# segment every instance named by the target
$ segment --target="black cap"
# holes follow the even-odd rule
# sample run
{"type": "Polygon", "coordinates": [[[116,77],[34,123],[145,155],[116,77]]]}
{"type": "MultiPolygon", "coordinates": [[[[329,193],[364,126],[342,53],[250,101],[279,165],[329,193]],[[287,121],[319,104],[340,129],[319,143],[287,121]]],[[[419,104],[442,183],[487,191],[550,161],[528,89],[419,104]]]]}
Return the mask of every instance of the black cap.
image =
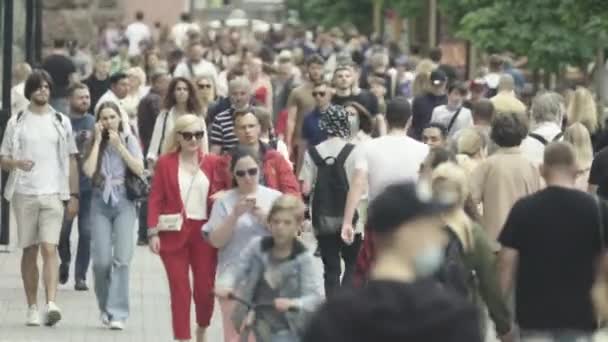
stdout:
{"type": "Polygon", "coordinates": [[[432,71],[430,77],[431,83],[434,85],[438,85],[447,81],[447,75],[440,69],[436,69],[432,71]]]}
{"type": "Polygon", "coordinates": [[[403,224],[416,218],[432,216],[446,211],[453,207],[457,198],[456,194],[446,193],[441,194],[440,198],[434,197],[430,185],[426,182],[422,181],[417,184],[412,182],[396,183],[389,186],[372,201],[369,207],[368,221],[368,225],[371,230],[380,233],[387,233],[393,231],[403,224]]]}

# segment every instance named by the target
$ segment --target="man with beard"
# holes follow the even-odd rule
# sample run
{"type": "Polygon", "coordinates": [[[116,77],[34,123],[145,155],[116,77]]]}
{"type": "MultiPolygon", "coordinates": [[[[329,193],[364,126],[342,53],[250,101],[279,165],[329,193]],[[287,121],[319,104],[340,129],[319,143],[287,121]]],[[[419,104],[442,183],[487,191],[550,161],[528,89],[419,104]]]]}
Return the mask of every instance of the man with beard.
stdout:
{"type": "Polygon", "coordinates": [[[287,101],[288,115],[286,135],[284,139],[289,149],[295,158],[296,164],[296,172],[300,168],[305,149],[302,145],[302,141],[301,134],[304,117],[314,109],[315,105],[315,101],[312,95],[313,86],[322,80],[324,62],[323,58],[318,55],[313,55],[306,60],[308,78],[304,83],[293,90],[289,96],[287,101]]]}
{"type": "MultiPolygon", "coordinates": [[[[86,276],[90,258],[90,227],[88,223],[89,219],[91,197],[93,188],[91,180],[82,173],[82,163],[92,144],[94,136],[95,117],[89,113],[90,101],[90,93],[88,87],[81,83],[76,83],[69,88],[70,110],[69,115],[74,133],[78,154],[80,180],[79,193],[78,232],[78,242],[75,266],[75,291],[87,291],[86,276]]],[[[70,238],[74,219],[68,215],[65,215],[58,249],[61,262],[59,270],[59,282],[64,285],[68,280],[71,257],[70,238]]]]}
{"type": "Polygon", "coordinates": [[[75,156],[78,152],[74,139],[70,119],[50,106],[49,101],[52,84],[50,75],[42,70],[36,70],[26,80],[24,93],[30,104],[27,109],[11,117],[7,124],[0,151],[0,164],[3,170],[11,171],[4,190],[4,197],[12,204],[16,220],[19,246],[23,248],[21,263],[21,272],[28,305],[26,324],[31,327],[41,325],[37,304],[37,294],[39,279],[37,260],[39,251],[43,260],[43,278],[47,303],[44,324],[51,327],[61,320],[61,312],[55,303],[58,277],[57,246],[59,242],[62,223],[64,215],[64,201],[67,201],[66,215],[73,218],[78,211],[79,195],[78,168],[75,156]]]}

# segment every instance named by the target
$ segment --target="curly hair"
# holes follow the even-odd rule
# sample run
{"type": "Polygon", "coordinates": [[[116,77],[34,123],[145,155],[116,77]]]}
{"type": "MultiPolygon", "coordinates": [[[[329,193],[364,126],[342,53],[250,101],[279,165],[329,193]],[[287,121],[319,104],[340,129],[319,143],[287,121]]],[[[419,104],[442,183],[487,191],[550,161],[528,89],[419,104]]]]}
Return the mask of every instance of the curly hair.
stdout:
{"type": "Polygon", "coordinates": [[[518,113],[500,113],[495,118],[492,124],[491,138],[499,147],[514,147],[519,146],[528,133],[529,125],[527,118],[524,114],[518,113]]]}

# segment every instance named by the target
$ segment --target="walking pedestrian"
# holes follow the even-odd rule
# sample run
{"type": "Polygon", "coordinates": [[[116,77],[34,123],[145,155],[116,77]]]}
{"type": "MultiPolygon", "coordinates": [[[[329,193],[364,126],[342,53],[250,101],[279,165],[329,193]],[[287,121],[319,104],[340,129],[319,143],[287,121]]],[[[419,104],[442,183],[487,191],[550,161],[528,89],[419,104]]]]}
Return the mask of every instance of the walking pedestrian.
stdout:
{"type": "Polygon", "coordinates": [[[53,49],[50,55],[44,59],[42,65],[43,69],[51,75],[53,82],[53,87],[50,100],[51,106],[61,113],[67,113],[69,109],[69,106],[67,90],[70,85],[78,80],[78,76],[76,68],[73,62],[68,56],[66,41],[63,39],[56,39],[53,43],[53,49]]]}
{"type": "Polygon", "coordinates": [[[91,247],[96,296],[102,324],[114,330],[123,330],[129,315],[129,288],[130,266],[135,244],[136,203],[127,196],[126,179],[131,174],[141,178],[144,169],[142,152],[139,143],[128,128],[124,127],[120,115],[120,108],[113,102],[105,102],[100,104],[96,114],[95,139],[90,151],[83,165],[83,172],[92,179],[94,188],[91,205],[91,247]]]}
{"type": "Polygon", "coordinates": [[[544,148],[549,142],[561,140],[563,134],[562,129],[562,125],[565,112],[564,100],[562,96],[553,92],[548,92],[537,96],[533,101],[531,111],[531,115],[533,126],[530,128],[528,136],[524,139],[521,145],[522,153],[538,167],[542,162],[544,148]]]}
{"type": "Polygon", "coordinates": [[[28,326],[40,326],[40,318],[37,305],[37,295],[39,279],[37,261],[39,252],[43,260],[43,279],[47,303],[44,324],[51,327],[62,319],[60,308],[55,304],[59,269],[57,252],[64,212],[64,201],[68,201],[64,213],[69,217],[74,217],[78,211],[79,178],[76,157],[78,153],[73,134],[70,119],[65,115],[56,111],[49,103],[53,83],[49,74],[42,70],[34,70],[26,80],[24,94],[30,103],[25,110],[11,117],[7,124],[0,151],[2,169],[11,171],[3,192],[5,199],[11,202],[16,220],[19,246],[24,249],[21,260],[21,273],[28,306],[26,322],[28,326]]]}
{"type": "Polygon", "coordinates": [[[170,289],[173,336],[177,341],[189,341],[191,337],[190,309],[192,298],[194,299],[197,325],[196,342],[203,342],[213,311],[214,302],[212,297],[217,257],[216,250],[200,235],[200,229],[209,217],[213,195],[222,190],[218,182],[218,157],[205,153],[201,147],[200,140],[205,139],[204,122],[196,115],[186,114],[177,118],[174,125],[167,138],[167,153],[158,159],[148,204],[149,246],[153,253],[159,254],[166,271],[170,289]],[[192,271],[192,283],[188,276],[192,271]]]}
{"type": "Polygon", "coordinates": [[[499,259],[499,269],[502,289],[505,296],[510,295],[514,289],[516,321],[521,331],[521,341],[592,341],[591,336],[597,328],[597,319],[591,301],[591,293],[595,272],[595,266],[606,243],[605,218],[608,213],[605,203],[585,193],[575,189],[575,181],[577,172],[576,157],[571,144],[563,142],[554,142],[546,146],[541,171],[547,185],[545,189],[521,199],[514,204],[507,218],[499,240],[503,247],[499,259]]]}
{"type": "MultiPolygon", "coordinates": [[[[265,226],[267,216],[272,204],[282,193],[259,184],[261,164],[258,152],[247,147],[239,146],[233,152],[230,165],[230,170],[234,178],[234,188],[228,191],[214,203],[209,220],[203,227],[203,231],[211,244],[219,250],[217,269],[216,289],[227,288],[232,286],[230,279],[234,276],[240,255],[252,238],[270,235],[265,226]]],[[[229,322],[235,305],[232,301],[225,300],[219,300],[222,316],[222,322],[229,322]]],[[[229,342],[238,341],[238,332],[229,324],[224,324],[224,341],[229,342]]]]}
{"type": "MultiPolygon", "coordinates": [[[[85,175],[82,169],[85,158],[93,143],[95,131],[95,117],[89,113],[90,103],[90,95],[88,87],[81,83],[76,83],[68,89],[70,104],[70,111],[69,115],[74,133],[76,145],[78,149],[78,162],[80,179],[78,196],[79,200],[78,223],[78,240],[75,267],[75,291],[87,291],[86,277],[90,260],[91,229],[90,220],[90,210],[92,194],[92,184],[90,178],[85,175]]],[[[74,218],[65,214],[58,250],[61,262],[59,270],[59,283],[64,284],[68,281],[71,256],[70,239],[74,218]]]]}

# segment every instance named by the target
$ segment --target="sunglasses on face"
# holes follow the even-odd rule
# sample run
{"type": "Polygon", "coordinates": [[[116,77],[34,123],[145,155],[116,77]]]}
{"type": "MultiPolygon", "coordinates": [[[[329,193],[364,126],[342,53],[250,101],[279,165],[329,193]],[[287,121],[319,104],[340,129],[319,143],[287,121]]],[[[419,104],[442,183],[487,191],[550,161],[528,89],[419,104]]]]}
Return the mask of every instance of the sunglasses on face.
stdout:
{"type": "Polygon", "coordinates": [[[198,139],[196,140],[200,140],[205,136],[205,132],[203,131],[198,131],[194,132],[180,132],[178,133],[182,136],[184,140],[189,141],[190,141],[194,138],[198,139]]]}
{"type": "Polygon", "coordinates": [[[242,178],[246,176],[246,175],[253,176],[257,175],[258,171],[258,169],[256,168],[249,168],[251,169],[243,170],[237,170],[235,171],[235,175],[240,178],[242,178]]]}
{"type": "Polygon", "coordinates": [[[313,91],[312,94],[313,97],[324,97],[326,93],[325,91],[313,91]]]}
{"type": "Polygon", "coordinates": [[[211,84],[199,84],[197,85],[199,89],[211,89],[211,84]]]}

